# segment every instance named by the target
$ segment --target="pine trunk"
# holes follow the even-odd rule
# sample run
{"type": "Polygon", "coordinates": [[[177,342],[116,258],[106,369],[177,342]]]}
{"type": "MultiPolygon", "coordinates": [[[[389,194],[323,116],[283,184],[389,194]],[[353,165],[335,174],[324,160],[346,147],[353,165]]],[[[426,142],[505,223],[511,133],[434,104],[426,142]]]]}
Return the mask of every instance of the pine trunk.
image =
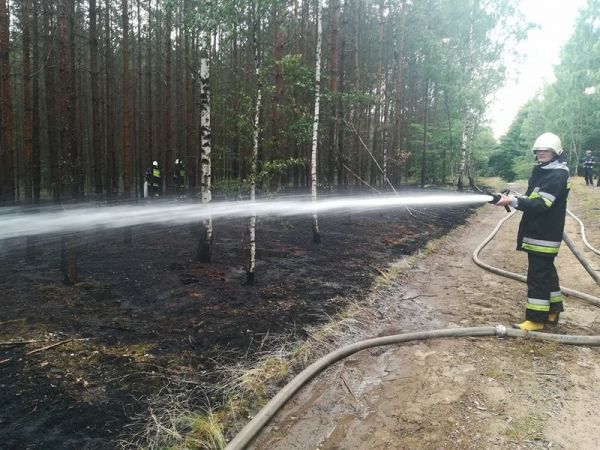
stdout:
{"type": "Polygon", "coordinates": [[[172,187],[172,177],[169,175],[172,174],[173,158],[171,119],[172,111],[172,45],[171,41],[172,21],[172,15],[173,13],[171,4],[167,4],[166,18],[165,22],[164,39],[165,62],[164,101],[164,114],[163,118],[164,132],[164,142],[163,155],[164,155],[162,167],[164,167],[163,182],[163,192],[171,193],[172,187]]]}
{"type": "Polygon", "coordinates": [[[35,0],[33,4],[33,20],[32,29],[33,47],[32,51],[33,65],[32,83],[33,81],[32,102],[33,107],[32,118],[32,171],[33,199],[34,203],[39,203],[41,190],[41,147],[40,130],[41,126],[40,121],[40,75],[41,71],[40,66],[39,37],[39,1],[35,0]]]}
{"type": "Polygon", "coordinates": [[[33,94],[32,83],[31,60],[31,35],[30,33],[32,21],[32,0],[23,0],[22,5],[22,42],[23,46],[22,51],[23,55],[22,66],[22,90],[23,112],[23,154],[25,193],[25,203],[33,203],[33,177],[32,173],[33,163],[33,107],[32,100],[33,94]]]}
{"type": "Polygon", "coordinates": [[[103,193],[103,165],[102,140],[100,102],[98,60],[98,43],[97,20],[97,9],[96,0],[89,0],[89,13],[90,27],[89,31],[90,51],[90,79],[92,102],[91,114],[92,122],[92,127],[91,131],[92,135],[93,169],[94,190],[97,197],[102,199],[103,193]]]}
{"type": "MultiPolygon", "coordinates": [[[[60,126],[59,131],[61,146],[61,197],[63,201],[71,201],[76,198],[77,190],[76,184],[78,173],[78,165],[75,135],[74,93],[73,84],[74,76],[73,72],[72,47],[73,32],[72,28],[74,8],[73,0],[61,0],[58,5],[57,37],[58,41],[59,73],[60,93],[59,122],[60,126]]],[[[73,237],[68,236],[61,238],[61,268],[64,278],[64,282],[69,285],[73,285],[78,281],[77,266],[77,250],[73,237]]]]}
{"type": "Polygon", "coordinates": [[[0,84],[2,88],[0,95],[0,118],[1,122],[0,159],[0,205],[10,205],[15,203],[15,180],[14,149],[12,141],[12,125],[13,121],[12,114],[12,101],[9,54],[10,48],[10,14],[8,8],[7,0],[0,0],[0,84]]]}
{"type": "Polygon", "coordinates": [[[338,130],[339,120],[338,113],[339,109],[338,90],[338,69],[339,51],[338,47],[340,8],[339,0],[330,0],[331,31],[330,40],[329,66],[328,70],[329,74],[329,88],[331,95],[331,110],[329,132],[329,145],[328,174],[329,180],[332,185],[340,185],[339,177],[340,157],[338,153],[338,130]]]}
{"type": "Polygon", "coordinates": [[[128,0],[123,0],[122,5],[122,24],[123,28],[122,45],[122,62],[123,66],[122,79],[122,136],[123,180],[123,197],[128,200],[131,196],[131,192],[133,165],[130,130],[130,93],[129,70],[129,44],[128,40],[129,28],[128,5],[128,0]]]}

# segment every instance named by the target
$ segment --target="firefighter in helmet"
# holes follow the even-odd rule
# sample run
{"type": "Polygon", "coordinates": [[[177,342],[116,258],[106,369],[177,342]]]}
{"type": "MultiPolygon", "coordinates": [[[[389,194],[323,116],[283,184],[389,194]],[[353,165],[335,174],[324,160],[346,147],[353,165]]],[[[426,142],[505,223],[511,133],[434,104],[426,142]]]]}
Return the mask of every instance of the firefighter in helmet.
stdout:
{"type": "Polygon", "coordinates": [[[148,168],[146,172],[146,181],[148,186],[148,190],[150,197],[159,197],[161,192],[161,172],[158,165],[158,161],[153,161],[152,167],[148,168]]]}
{"type": "Polygon", "coordinates": [[[529,331],[541,331],[545,325],[558,323],[560,313],[564,310],[557,271],[554,263],[560,247],[564,229],[567,199],[569,192],[569,170],[565,162],[561,161],[563,150],[560,138],[553,133],[544,133],[537,138],[532,148],[537,164],[533,169],[525,196],[512,196],[502,195],[496,206],[511,206],[523,212],[518,232],[517,249],[528,253],[527,289],[528,288],[525,320],[514,327],[529,331]]]}
{"type": "Polygon", "coordinates": [[[586,155],[581,161],[583,168],[584,176],[586,185],[593,186],[593,174],[594,168],[596,161],[595,157],[592,154],[592,150],[587,150],[586,155]]]}
{"type": "Polygon", "coordinates": [[[185,180],[185,169],[183,164],[183,160],[179,159],[175,159],[173,179],[173,183],[175,194],[179,196],[183,196],[184,192],[185,180]]]}

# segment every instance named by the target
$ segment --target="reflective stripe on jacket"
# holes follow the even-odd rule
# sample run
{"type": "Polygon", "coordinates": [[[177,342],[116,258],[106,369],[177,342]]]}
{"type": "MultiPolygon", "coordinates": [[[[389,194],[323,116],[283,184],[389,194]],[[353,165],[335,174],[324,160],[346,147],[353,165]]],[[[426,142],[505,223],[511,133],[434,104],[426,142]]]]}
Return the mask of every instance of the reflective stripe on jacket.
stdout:
{"type": "Polygon", "coordinates": [[[564,229],[567,200],[569,190],[568,175],[568,168],[565,163],[555,160],[545,164],[539,165],[534,168],[524,197],[519,197],[517,208],[524,212],[519,227],[517,249],[546,256],[554,256],[558,254],[564,229]]]}

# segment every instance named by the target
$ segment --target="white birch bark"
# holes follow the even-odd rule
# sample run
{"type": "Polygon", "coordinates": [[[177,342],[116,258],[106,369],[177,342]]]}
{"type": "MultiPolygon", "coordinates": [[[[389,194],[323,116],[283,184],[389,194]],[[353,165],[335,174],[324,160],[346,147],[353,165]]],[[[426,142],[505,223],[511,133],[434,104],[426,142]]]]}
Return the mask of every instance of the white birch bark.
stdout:
{"type": "Polygon", "coordinates": [[[463,126],[461,145],[461,156],[458,175],[457,186],[458,190],[462,191],[464,187],[464,174],[466,165],[467,151],[467,142],[468,138],[467,129],[467,122],[463,126]]]}
{"type": "Polygon", "coordinates": [[[317,196],[317,159],[318,137],[320,101],[321,53],[322,33],[321,12],[321,0],[317,0],[316,5],[317,9],[316,13],[317,29],[316,63],[315,72],[315,99],[313,127],[311,163],[311,198],[314,206],[312,215],[313,221],[312,227],[313,229],[313,240],[316,244],[321,242],[320,234],[318,226],[318,218],[316,206],[317,196]]]}
{"type": "MultiPolygon", "coordinates": [[[[255,73],[257,81],[257,95],[254,116],[253,143],[251,164],[250,173],[250,199],[253,203],[256,199],[256,179],[259,139],[259,122],[262,99],[262,83],[260,77],[260,61],[258,48],[257,31],[255,28],[253,35],[253,42],[255,65],[255,73]]],[[[253,284],[255,278],[256,256],[256,213],[253,209],[250,219],[249,226],[249,254],[247,268],[246,280],[247,284],[253,284]]]]}
{"type": "MultiPolygon", "coordinates": [[[[209,203],[212,199],[211,186],[211,133],[210,110],[210,69],[208,57],[203,56],[200,61],[200,164],[199,163],[200,170],[199,179],[201,204],[209,203]]],[[[213,240],[213,229],[212,218],[202,221],[200,233],[200,239],[197,251],[197,260],[205,262],[209,262],[212,256],[213,240]]],[[[203,45],[206,45],[206,40],[202,38],[203,45]]],[[[204,49],[204,53],[208,49],[204,49]]]]}

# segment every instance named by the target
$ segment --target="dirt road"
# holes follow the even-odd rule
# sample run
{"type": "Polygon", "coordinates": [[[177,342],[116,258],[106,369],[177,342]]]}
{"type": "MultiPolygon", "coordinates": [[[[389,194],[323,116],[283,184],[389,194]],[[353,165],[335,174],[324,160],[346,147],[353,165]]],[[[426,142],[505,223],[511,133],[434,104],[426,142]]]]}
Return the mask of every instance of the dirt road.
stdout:
{"type": "MultiPolygon", "coordinates": [[[[257,449],[452,449],[522,448],[599,449],[600,443],[600,349],[564,346],[524,340],[489,338],[454,338],[363,351],[332,367],[300,392],[276,417],[251,447],[257,449]]],[[[523,319],[526,285],[483,271],[471,261],[471,253],[505,214],[504,209],[484,207],[463,226],[448,234],[437,249],[423,256],[373,296],[373,303],[385,319],[373,326],[372,335],[392,334],[419,330],[514,323],[523,319]]],[[[517,213],[503,228],[480,257],[489,264],[519,273],[525,273],[526,255],[514,250],[516,230],[520,217],[517,213]]],[[[560,324],[551,331],[564,334],[600,335],[600,309],[576,299],[567,297],[560,324]]],[[[600,226],[597,207],[600,191],[584,188],[576,178],[569,208],[585,221],[587,238],[596,248],[600,247],[600,226]]],[[[600,291],[564,244],[557,262],[562,285],[598,296],[600,291]]],[[[567,230],[580,250],[584,249],[575,221],[567,219],[567,230]]],[[[600,257],[584,250],[594,269],[600,269],[600,257]]]]}

